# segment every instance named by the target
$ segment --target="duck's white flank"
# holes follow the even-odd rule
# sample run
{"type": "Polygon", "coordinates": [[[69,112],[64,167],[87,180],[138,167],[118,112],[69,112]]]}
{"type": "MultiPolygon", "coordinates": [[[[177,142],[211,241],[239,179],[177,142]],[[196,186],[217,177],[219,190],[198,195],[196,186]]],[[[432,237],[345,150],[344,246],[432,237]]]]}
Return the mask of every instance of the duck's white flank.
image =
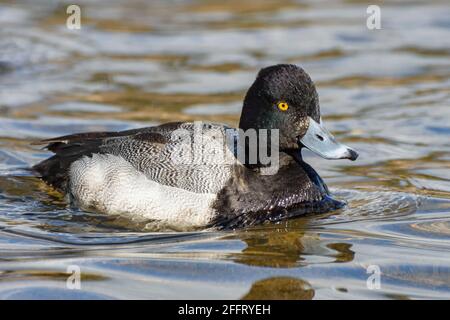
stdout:
{"type": "Polygon", "coordinates": [[[69,171],[69,184],[70,192],[78,206],[84,209],[93,209],[111,214],[127,214],[144,218],[158,220],[167,224],[188,227],[198,227],[207,225],[214,216],[214,210],[211,208],[217,194],[207,193],[197,193],[174,187],[163,185],[149,179],[145,175],[134,168],[131,164],[121,157],[112,155],[93,154],[92,157],[83,157],[72,164],[69,171]]]}

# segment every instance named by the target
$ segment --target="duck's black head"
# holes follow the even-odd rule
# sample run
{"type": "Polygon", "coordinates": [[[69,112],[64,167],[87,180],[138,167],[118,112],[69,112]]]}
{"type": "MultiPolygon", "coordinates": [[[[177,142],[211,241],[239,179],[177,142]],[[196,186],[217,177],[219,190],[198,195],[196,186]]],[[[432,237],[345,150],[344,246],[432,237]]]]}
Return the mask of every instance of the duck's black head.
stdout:
{"type": "Polygon", "coordinates": [[[245,98],[239,125],[242,130],[255,129],[279,129],[279,145],[280,151],[293,151],[305,147],[327,159],[346,159],[355,160],[358,155],[354,150],[337,142],[334,138],[323,126],[321,122],[319,102],[318,95],[314,83],[306,72],[301,68],[295,65],[282,64],[263,68],[258,74],[256,79],[248,91],[245,98]]]}

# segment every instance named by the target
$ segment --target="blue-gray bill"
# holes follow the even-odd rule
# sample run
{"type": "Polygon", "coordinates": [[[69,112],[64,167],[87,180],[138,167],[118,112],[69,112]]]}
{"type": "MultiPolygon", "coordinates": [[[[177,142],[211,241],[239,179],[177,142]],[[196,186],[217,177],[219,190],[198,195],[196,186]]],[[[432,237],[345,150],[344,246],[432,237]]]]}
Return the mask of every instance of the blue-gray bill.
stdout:
{"type": "Polygon", "coordinates": [[[307,148],[316,154],[326,159],[348,159],[353,161],[358,158],[358,153],[353,149],[336,141],[334,137],[322,124],[322,122],[318,123],[314,120],[308,116],[309,120],[309,126],[307,131],[303,137],[299,141],[301,145],[307,148]]]}

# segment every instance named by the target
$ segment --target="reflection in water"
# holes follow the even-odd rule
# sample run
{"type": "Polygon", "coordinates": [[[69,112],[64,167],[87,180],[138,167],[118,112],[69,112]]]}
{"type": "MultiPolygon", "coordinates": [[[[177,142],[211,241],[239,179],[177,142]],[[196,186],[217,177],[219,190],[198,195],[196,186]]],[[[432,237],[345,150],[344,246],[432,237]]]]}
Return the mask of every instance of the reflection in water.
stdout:
{"type": "MultiPolygon", "coordinates": [[[[66,281],[70,274],[61,272],[44,271],[34,270],[5,270],[0,273],[0,282],[11,281],[26,281],[41,280],[46,279],[66,281]]],[[[80,281],[101,281],[107,279],[103,275],[91,274],[85,272],[80,274],[80,281]]]]}
{"type": "Polygon", "coordinates": [[[286,232],[274,230],[269,230],[267,231],[246,232],[238,235],[238,238],[245,243],[247,247],[240,253],[236,256],[235,261],[241,263],[254,266],[281,268],[298,267],[304,259],[302,255],[305,248],[303,242],[304,232],[286,232]]]}
{"type": "Polygon", "coordinates": [[[359,1],[303,2],[283,1],[116,1],[106,6],[102,0],[82,3],[82,29],[75,32],[65,29],[65,5],[52,1],[36,3],[31,1],[3,1],[0,5],[0,45],[0,298],[204,298],[245,299],[380,298],[401,299],[450,297],[449,258],[450,242],[450,107],[450,42],[449,7],[445,1],[408,2],[402,7],[394,1],[384,1],[382,8],[383,30],[367,30],[364,17],[367,3],[359,1]],[[286,221],[233,232],[209,232],[177,233],[149,222],[85,212],[68,206],[64,198],[32,175],[28,168],[48,156],[47,152],[31,146],[31,141],[83,131],[117,131],[169,121],[206,120],[236,125],[244,93],[259,68],[281,62],[298,64],[304,67],[317,84],[324,121],[339,139],[355,147],[361,154],[357,162],[327,161],[304,152],[304,159],[312,164],[337,196],[347,201],[349,206],[335,212],[286,221]],[[67,291],[64,279],[67,265],[80,265],[84,278],[81,292],[67,291]],[[380,290],[368,290],[366,268],[378,264],[382,273],[380,290]]]}
{"type": "Polygon", "coordinates": [[[307,266],[313,263],[333,262],[351,262],[354,257],[354,252],[350,249],[353,244],[345,243],[329,243],[321,239],[319,233],[314,233],[287,229],[268,228],[242,232],[235,234],[228,239],[239,239],[246,244],[246,248],[242,250],[239,254],[234,255],[234,261],[253,266],[277,268],[289,268],[307,266]],[[320,255],[322,259],[316,259],[313,255],[320,255]]]}
{"type": "Polygon", "coordinates": [[[255,282],[250,290],[246,295],[241,298],[244,300],[311,300],[314,296],[314,291],[308,282],[299,279],[287,277],[274,277],[255,282]]]}
{"type": "Polygon", "coordinates": [[[327,247],[336,251],[337,253],[335,262],[349,262],[353,260],[354,259],[354,255],[355,253],[351,250],[349,249],[353,246],[352,245],[347,243],[332,243],[327,245],[327,247]]]}
{"type": "Polygon", "coordinates": [[[433,152],[423,157],[412,159],[401,159],[389,160],[374,164],[351,167],[346,167],[344,171],[346,174],[363,176],[366,172],[366,181],[360,185],[368,184],[372,187],[380,187],[400,192],[408,192],[412,194],[419,194],[449,198],[448,191],[450,191],[450,177],[447,173],[450,168],[450,162],[445,158],[448,154],[440,152],[433,152]]]}

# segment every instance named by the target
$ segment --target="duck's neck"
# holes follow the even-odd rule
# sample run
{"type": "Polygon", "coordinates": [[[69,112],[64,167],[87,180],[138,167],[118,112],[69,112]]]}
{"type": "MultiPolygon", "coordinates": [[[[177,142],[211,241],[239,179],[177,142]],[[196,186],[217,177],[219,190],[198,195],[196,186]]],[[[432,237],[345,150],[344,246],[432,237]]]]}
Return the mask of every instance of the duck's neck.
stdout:
{"type": "Polygon", "coordinates": [[[328,194],[329,194],[329,190],[327,186],[323,180],[317,172],[307,163],[303,160],[301,150],[291,150],[287,152],[296,162],[303,170],[308,176],[311,181],[319,188],[321,192],[328,194]]]}
{"type": "Polygon", "coordinates": [[[235,154],[238,156],[240,161],[248,168],[258,168],[278,166],[280,152],[279,147],[279,141],[278,132],[275,133],[270,130],[258,130],[251,128],[246,130],[239,128],[237,137],[235,154]]]}

